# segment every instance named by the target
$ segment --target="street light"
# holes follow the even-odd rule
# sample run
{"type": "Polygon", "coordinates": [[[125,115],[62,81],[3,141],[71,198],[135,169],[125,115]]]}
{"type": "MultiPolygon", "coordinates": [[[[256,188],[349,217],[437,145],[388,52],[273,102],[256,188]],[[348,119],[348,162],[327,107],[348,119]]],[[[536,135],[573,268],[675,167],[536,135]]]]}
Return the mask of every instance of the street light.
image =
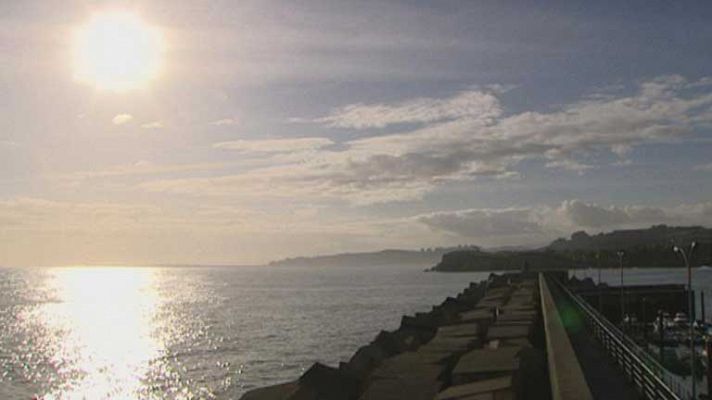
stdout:
{"type": "Polygon", "coordinates": [[[623,263],[623,259],[625,255],[625,251],[620,250],[616,253],[619,259],[620,275],[620,297],[621,323],[623,327],[625,327],[624,314],[625,310],[624,293],[624,286],[623,263]]]}
{"type": "Polygon", "coordinates": [[[693,241],[688,252],[677,246],[673,246],[673,251],[681,256],[687,269],[688,281],[688,318],[689,322],[690,344],[691,358],[690,363],[692,387],[692,399],[696,398],[695,364],[694,324],[694,318],[693,314],[694,300],[692,289],[692,273],[691,266],[689,261],[697,245],[697,243],[693,241]]]}
{"type": "Polygon", "coordinates": [[[573,278],[577,279],[577,266],[576,264],[577,260],[577,256],[575,253],[572,256],[573,265],[572,263],[573,274],[573,278]]]}
{"type": "Polygon", "coordinates": [[[601,283],[601,276],[600,255],[600,251],[596,251],[596,264],[598,271],[598,282],[597,286],[598,292],[598,311],[602,313],[602,304],[601,283]]]}

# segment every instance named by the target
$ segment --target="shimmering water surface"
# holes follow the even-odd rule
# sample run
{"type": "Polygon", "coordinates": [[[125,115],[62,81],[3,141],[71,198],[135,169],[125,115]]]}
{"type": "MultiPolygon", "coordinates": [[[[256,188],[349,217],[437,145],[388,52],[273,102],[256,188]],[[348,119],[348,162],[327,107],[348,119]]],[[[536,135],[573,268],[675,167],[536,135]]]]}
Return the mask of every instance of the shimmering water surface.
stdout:
{"type": "Polygon", "coordinates": [[[0,399],[30,399],[34,396],[47,399],[147,399],[238,398],[247,389],[296,378],[316,360],[332,364],[347,359],[359,346],[368,342],[382,329],[397,328],[402,314],[428,310],[430,306],[463,289],[469,281],[482,279],[486,274],[448,274],[422,273],[422,267],[393,267],[337,268],[254,267],[208,268],[46,268],[0,269],[0,399]]]}
{"type": "MultiPolygon", "coordinates": [[[[482,280],[487,274],[470,273],[458,274],[422,273],[422,267],[334,267],[305,268],[287,267],[184,268],[0,268],[0,399],[148,399],[236,399],[248,389],[296,378],[316,360],[334,365],[341,360],[347,360],[358,347],[367,343],[382,329],[396,329],[403,314],[422,311],[463,289],[469,282],[482,280]]],[[[633,270],[628,273],[631,282],[683,282],[683,270],[633,270]]],[[[698,272],[702,286],[712,287],[712,273],[698,272]]],[[[616,273],[604,272],[604,279],[615,283],[616,273]]]]}

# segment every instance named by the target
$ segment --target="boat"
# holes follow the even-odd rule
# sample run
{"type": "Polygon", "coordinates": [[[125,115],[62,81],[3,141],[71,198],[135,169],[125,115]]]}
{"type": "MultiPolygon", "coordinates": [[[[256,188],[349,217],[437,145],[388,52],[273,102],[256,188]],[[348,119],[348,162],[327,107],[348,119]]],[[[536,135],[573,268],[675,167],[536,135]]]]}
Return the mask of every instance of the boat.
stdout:
{"type": "MultiPolygon", "coordinates": [[[[670,316],[670,314],[666,312],[665,311],[662,315],[662,325],[664,330],[676,327],[676,324],[670,316]]],[[[654,331],[657,333],[661,324],[660,317],[659,315],[655,320],[655,322],[653,326],[654,331]]]]}
{"type": "Polygon", "coordinates": [[[686,314],[682,312],[679,312],[675,314],[673,321],[673,322],[678,325],[687,324],[688,322],[688,318],[686,314]]]}

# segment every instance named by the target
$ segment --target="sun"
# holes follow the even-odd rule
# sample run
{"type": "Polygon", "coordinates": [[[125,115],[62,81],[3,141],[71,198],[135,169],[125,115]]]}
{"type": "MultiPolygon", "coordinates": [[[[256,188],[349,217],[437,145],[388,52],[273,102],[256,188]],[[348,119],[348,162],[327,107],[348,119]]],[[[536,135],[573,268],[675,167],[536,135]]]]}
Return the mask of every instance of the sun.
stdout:
{"type": "Polygon", "coordinates": [[[94,85],[98,88],[116,91],[123,91],[143,87],[160,73],[164,48],[163,38],[159,30],[148,25],[135,13],[122,11],[108,11],[94,14],[87,23],[75,30],[73,40],[73,58],[75,78],[79,81],[94,85]]]}

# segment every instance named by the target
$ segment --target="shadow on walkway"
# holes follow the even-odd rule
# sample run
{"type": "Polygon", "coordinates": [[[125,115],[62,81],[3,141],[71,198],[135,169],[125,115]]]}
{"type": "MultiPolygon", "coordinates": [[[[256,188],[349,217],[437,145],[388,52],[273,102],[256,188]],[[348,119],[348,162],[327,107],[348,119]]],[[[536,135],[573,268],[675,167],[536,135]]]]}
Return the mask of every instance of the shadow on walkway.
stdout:
{"type": "Polygon", "coordinates": [[[561,292],[557,285],[551,285],[552,293],[555,299],[559,314],[565,327],[594,399],[617,400],[628,400],[643,399],[632,384],[628,382],[624,373],[620,368],[608,355],[605,350],[592,334],[588,331],[583,317],[579,312],[561,292]]]}

